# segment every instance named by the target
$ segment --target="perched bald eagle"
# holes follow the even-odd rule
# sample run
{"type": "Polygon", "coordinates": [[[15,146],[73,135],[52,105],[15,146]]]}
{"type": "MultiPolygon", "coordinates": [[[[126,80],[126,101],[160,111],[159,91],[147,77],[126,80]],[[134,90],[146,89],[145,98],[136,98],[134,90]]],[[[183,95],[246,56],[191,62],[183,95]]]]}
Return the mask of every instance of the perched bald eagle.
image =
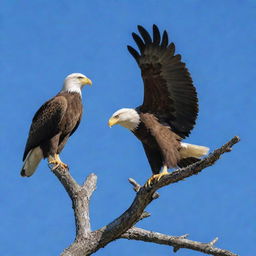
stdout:
{"type": "Polygon", "coordinates": [[[62,90],[54,97],[42,105],[36,113],[33,118],[24,152],[23,159],[24,163],[21,172],[21,176],[31,176],[35,171],[38,165],[43,158],[48,158],[48,163],[56,166],[54,168],[61,166],[67,169],[67,165],[60,160],[59,155],[66,143],[68,139],[75,131],[79,125],[81,119],[83,107],[82,104],[82,98],[81,90],[83,86],[87,84],[91,85],[92,84],[91,80],[82,74],[78,73],[74,73],[69,75],[65,78],[62,90]]]}
{"type": "Polygon", "coordinates": [[[158,180],[164,175],[168,173],[167,169],[179,166],[184,167],[197,161],[204,155],[208,154],[209,148],[181,142],[182,139],[189,135],[195,123],[198,113],[198,103],[197,94],[188,70],[185,65],[181,60],[181,55],[175,53],[175,44],[168,42],[168,35],[166,31],[161,35],[157,26],[153,24],[153,39],[150,35],[142,26],[138,26],[138,30],[141,36],[131,33],[139,49],[139,53],[129,45],[128,50],[135,59],[141,70],[141,73],[144,84],[144,99],[143,104],[135,109],[125,108],[116,111],[109,120],[109,127],[118,124],[131,130],[137,138],[141,141],[153,173],[153,175],[148,181],[148,185],[158,180]]]}

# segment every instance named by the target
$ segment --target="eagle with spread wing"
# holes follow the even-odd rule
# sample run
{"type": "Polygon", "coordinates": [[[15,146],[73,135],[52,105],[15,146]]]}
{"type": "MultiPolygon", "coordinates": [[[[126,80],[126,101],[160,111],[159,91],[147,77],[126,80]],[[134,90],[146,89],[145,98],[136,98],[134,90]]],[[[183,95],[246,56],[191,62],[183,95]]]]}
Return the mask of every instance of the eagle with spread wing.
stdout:
{"type": "Polygon", "coordinates": [[[128,108],[123,108],[115,112],[109,120],[109,127],[118,124],[129,129],[141,141],[153,173],[152,177],[146,182],[149,185],[158,180],[164,175],[168,173],[168,169],[178,167],[184,167],[200,160],[200,158],[208,153],[209,148],[201,146],[181,142],[184,138],[188,136],[193,128],[198,114],[198,100],[196,90],[194,86],[189,72],[185,65],[181,60],[181,55],[175,53],[175,46],[173,42],[169,43],[168,36],[166,31],[161,35],[157,26],[153,24],[153,39],[150,35],[142,26],[138,26],[138,30],[140,34],[132,33],[133,38],[138,47],[139,52],[130,46],[127,48],[136,61],[141,70],[141,73],[144,84],[144,99],[142,105],[134,109],[128,108]]]}

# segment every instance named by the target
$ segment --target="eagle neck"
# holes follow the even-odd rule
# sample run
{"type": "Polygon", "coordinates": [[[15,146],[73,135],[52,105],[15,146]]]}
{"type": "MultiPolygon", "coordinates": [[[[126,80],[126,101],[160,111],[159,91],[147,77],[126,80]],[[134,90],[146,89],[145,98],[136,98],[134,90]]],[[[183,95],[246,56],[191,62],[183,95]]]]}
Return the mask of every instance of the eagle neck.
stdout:
{"type": "Polygon", "coordinates": [[[133,132],[137,129],[140,124],[140,122],[141,122],[139,113],[135,110],[137,109],[131,109],[129,114],[130,116],[129,115],[129,119],[128,121],[124,121],[122,124],[123,126],[127,128],[131,131],[133,132]]]}
{"type": "Polygon", "coordinates": [[[63,87],[62,92],[74,93],[78,93],[82,98],[81,85],[81,84],[77,82],[71,81],[65,81],[63,87]]]}
{"type": "Polygon", "coordinates": [[[62,94],[69,95],[73,95],[81,99],[82,101],[82,97],[81,93],[79,93],[75,91],[65,91],[63,90],[59,93],[62,94]]]}
{"type": "Polygon", "coordinates": [[[74,94],[72,93],[78,94],[82,99],[82,94],[81,89],[77,88],[71,88],[67,90],[63,90],[60,92],[65,93],[66,92],[67,93],[74,94]]]}

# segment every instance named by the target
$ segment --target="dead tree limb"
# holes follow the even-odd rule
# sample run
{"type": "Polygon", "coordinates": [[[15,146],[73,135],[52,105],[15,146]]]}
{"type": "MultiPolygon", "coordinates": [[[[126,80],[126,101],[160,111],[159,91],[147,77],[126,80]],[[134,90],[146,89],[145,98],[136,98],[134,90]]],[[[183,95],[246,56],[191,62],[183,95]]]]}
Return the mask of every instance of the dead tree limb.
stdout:
{"type": "Polygon", "coordinates": [[[184,248],[199,251],[204,253],[207,254],[219,256],[233,256],[236,254],[234,254],[229,251],[221,249],[214,247],[214,244],[217,242],[218,238],[213,239],[211,242],[207,243],[203,243],[187,239],[185,238],[189,235],[188,234],[181,236],[172,236],[150,231],[143,229],[135,227],[131,227],[128,231],[121,235],[121,238],[123,238],[131,240],[138,240],[140,241],[156,243],[157,244],[168,245],[173,247],[174,252],[177,252],[179,249],[184,248]]]}
{"type": "Polygon", "coordinates": [[[74,210],[76,229],[76,239],[80,239],[88,237],[91,230],[90,226],[89,207],[90,198],[94,190],[96,189],[97,177],[95,174],[90,174],[82,186],[77,183],[70,174],[68,170],[61,168],[56,169],[52,170],[58,178],[62,184],[69,195],[72,201],[72,206],[74,210]]]}
{"type": "MultiPolygon", "coordinates": [[[[68,170],[60,168],[51,169],[60,181],[66,190],[72,201],[76,223],[76,236],[75,241],[60,255],[65,256],[83,256],[90,255],[114,240],[121,238],[129,238],[124,236],[130,236],[130,239],[140,240],[144,239],[134,239],[139,237],[139,232],[143,229],[132,227],[141,219],[150,216],[144,210],[151,201],[157,198],[157,190],[164,186],[177,182],[200,172],[204,169],[212,165],[226,152],[230,152],[233,145],[239,142],[239,137],[234,137],[224,145],[200,161],[185,168],[178,169],[163,177],[156,183],[149,187],[139,185],[135,180],[131,179],[128,181],[134,186],[134,190],[137,192],[135,198],[131,205],[126,211],[113,221],[107,225],[95,231],[91,231],[90,227],[89,206],[90,198],[96,187],[97,178],[95,174],[90,174],[82,186],[73,179],[68,170]]],[[[213,247],[215,240],[209,243],[202,243],[189,240],[184,237],[176,238],[176,245],[173,240],[168,245],[174,246],[174,252],[181,248],[186,248],[218,256],[233,256],[237,255],[229,251],[220,249],[213,247]]],[[[155,238],[151,241],[147,240],[148,242],[152,242],[165,244],[163,240],[155,238]]],[[[145,234],[149,235],[149,231],[143,230],[145,234]]],[[[166,236],[158,233],[150,233],[159,235],[166,236]]],[[[167,236],[168,238],[175,238],[171,236],[167,236]]],[[[141,231],[140,236],[142,238],[142,233],[141,231]]]]}

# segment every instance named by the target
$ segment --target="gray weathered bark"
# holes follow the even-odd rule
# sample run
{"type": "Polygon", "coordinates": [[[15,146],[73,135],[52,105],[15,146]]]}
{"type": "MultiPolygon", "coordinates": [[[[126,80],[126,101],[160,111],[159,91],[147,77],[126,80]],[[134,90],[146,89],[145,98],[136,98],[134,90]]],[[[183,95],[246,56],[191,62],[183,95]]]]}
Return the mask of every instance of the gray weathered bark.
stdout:
{"type": "Polygon", "coordinates": [[[213,245],[217,242],[218,238],[213,239],[211,242],[207,243],[203,243],[186,239],[188,236],[188,234],[181,236],[172,236],[150,231],[135,227],[131,227],[128,231],[121,235],[121,238],[123,238],[131,240],[138,240],[146,242],[151,242],[159,244],[172,246],[175,253],[176,252],[182,248],[190,249],[202,252],[208,254],[222,256],[232,256],[236,255],[229,251],[213,247],[215,246],[213,245]]]}
{"type": "Polygon", "coordinates": [[[123,238],[173,246],[175,252],[181,248],[186,248],[217,256],[236,256],[232,252],[214,247],[217,240],[215,238],[212,242],[206,243],[198,242],[186,239],[187,236],[176,237],[162,234],[141,229],[133,226],[143,218],[148,217],[150,214],[144,211],[147,206],[153,200],[159,197],[157,190],[162,187],[179,181],[196,174],[215,163],[223,153],[231,151],[231,147],[239,141],[239,137],[235,137],[224,145],[200,161],[185,168],[178,169],[163,177],[157,182],[150,187],[141,186],[133,179],[128,180],[133,186],[136,193],[135,199],[129,208],[117,218],[107,225],[95,231],[91,231],[90,225],[89,208],[90,197],[96,188],[97,176],[94,174],[90,174],[83,185],[80,185],[73,179],[68,170],[61,168],[51,169],[60,181],[66,190],[72,201],[74,211],[76,227],[76,236],[75,240],[68,248],[64,250],[61,256],[83,256],[90,255],[114,240],[123,238]]]}

